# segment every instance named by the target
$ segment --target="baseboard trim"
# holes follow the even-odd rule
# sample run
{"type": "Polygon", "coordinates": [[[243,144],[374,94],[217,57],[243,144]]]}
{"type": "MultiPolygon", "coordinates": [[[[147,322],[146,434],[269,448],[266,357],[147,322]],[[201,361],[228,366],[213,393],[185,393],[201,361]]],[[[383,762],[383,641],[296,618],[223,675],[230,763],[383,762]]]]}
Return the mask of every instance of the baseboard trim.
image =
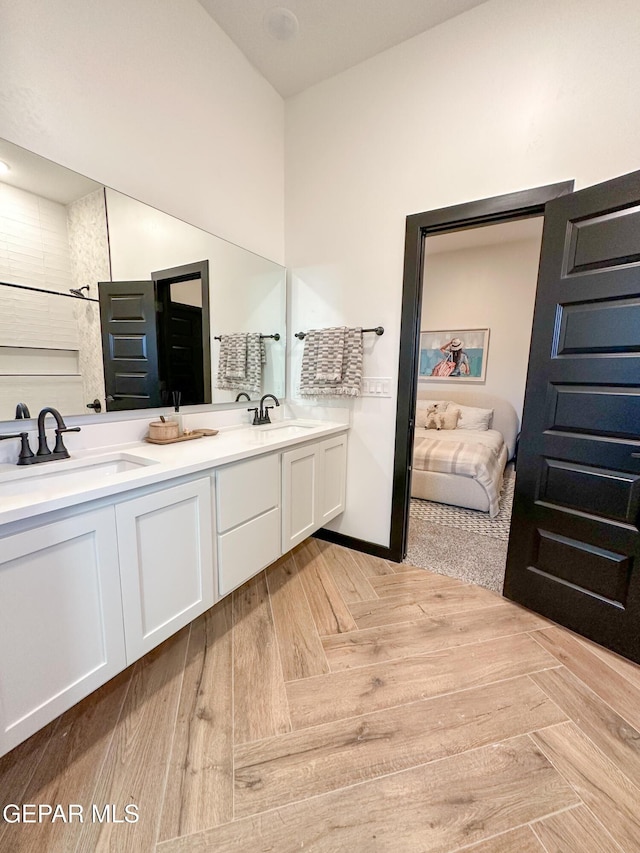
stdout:
{"type": "Polygon", "coordinates": [[[317,531],[313,535],[315,538],[375,556],[394,562],[398,563],[402,562],[402,555],[396,553],[392,548],[328,530],[323,528],[317,531]]]}

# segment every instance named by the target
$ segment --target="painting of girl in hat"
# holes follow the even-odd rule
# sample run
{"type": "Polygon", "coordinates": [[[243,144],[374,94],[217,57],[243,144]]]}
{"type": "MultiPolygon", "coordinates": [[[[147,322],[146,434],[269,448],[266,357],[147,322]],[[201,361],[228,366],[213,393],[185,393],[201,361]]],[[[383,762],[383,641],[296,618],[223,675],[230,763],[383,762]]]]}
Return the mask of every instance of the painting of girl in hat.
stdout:
{"type": "Polygon", "coordinates": [[[484,382],[485,378],[488,347],[489,329],[477,329],[455,330],[444,331],[422,331],[420,337],[419,379],[424,380],[443,380],[484,382]]]}
{"type": "Polygon", "coordinates": [[[445,356],[447,361],[452,361],[455,366],[448,376],[468,376],[470,372],[469,363],[469,359],[464,349],[464,342],[460,339],[455,337],[439,349],[445,356]]]}

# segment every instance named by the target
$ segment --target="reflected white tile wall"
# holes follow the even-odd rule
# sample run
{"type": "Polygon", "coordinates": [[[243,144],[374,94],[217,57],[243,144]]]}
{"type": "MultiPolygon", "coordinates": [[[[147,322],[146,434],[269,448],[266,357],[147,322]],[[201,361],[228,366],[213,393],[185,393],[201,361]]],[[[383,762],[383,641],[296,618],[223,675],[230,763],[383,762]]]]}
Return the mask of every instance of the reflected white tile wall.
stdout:
{"type": "Polygon", "coordinates": [[[10,282],[54,290],[65,291],[72,286],[71,263],[69,256],[66,211],[64,206],[8,185],[0,183],[0,281],[10,282]]]}
{"type": "MultiPolygon", "coordinates": [[[[95,299],[98,295],[97,282],[110,280],[110,268],[104,192],[101,188],[67,206],[71,269],[75,289],[89,285],[88,295],[95,299]]],[[[97,304],[78,299],[74,304],[79,334],[80,366],[85,404],[97,398],[104,404],[105,395],[99,308],[97,304]]]]}

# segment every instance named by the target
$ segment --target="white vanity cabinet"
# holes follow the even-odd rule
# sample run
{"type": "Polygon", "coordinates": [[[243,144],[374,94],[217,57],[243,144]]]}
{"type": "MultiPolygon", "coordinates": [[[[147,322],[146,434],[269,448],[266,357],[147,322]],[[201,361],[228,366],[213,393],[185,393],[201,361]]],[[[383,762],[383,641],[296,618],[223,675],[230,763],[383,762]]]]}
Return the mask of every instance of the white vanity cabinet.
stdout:
{"type": "MultiPolygon", "coordinates": [[[[205,455],[199,465],[174,466],[175,476],[151,482],[131,477],[111,492],[86,495],[84,504],[52,499],[40,516],[33,514],[33,504],[17,505],[21,515],[0,524],[0,756],[10,750],[191,621],[344,510],[346,451],[345,432],[255,452],[257,435],[249,434],[251,455],[215,464],[205,455]]],[[[238,445],[229,441],[232,459],[238,445]]],[[[261,440],[279,441],[276,433],[261,440]]]]}
{"type": "Polygon", "coordinates": [[[280,473],[280,453],[270,453],[256,458],[222,467],[216,471],[216,502],[218,594],[223,597],[281,556],[280,473]]]}
{"type": "Polygon", "coordinates": [[[213,531],[210,476],[155,491],[133,499],[120,501],[115,508],[127,661],[129,665],[194,619],[214,604],[213,531]]]}
{"type": "Polygon", "coordinates": [[[340,434],[321,441],[309,442],[282,452],[275,452],[220,468],[216,472],[217,567],[219,597],[225,596],[306,538],[344,510],[346,469],[346,434],[340,434]]]}
{"type": "Polygon", "coordinates": [[[346,467],[346,436],[342,434],[322,441],[297,447],[282,454],[283,499],[282,504],[282,549],[283,553],[294,547],[344,510],[346,467]]]}
{"type": "Polygon", "coordinates": [[[12,748],[122,670],[126,665],[114,508],[105,507],[1,538],[0,543],[0,756],[12,748]]]}

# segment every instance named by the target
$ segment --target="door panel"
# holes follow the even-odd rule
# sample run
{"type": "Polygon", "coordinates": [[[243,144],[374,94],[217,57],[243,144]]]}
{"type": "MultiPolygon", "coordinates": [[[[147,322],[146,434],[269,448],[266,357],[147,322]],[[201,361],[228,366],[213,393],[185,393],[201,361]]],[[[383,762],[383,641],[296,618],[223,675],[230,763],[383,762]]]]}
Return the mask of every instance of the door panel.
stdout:
{"type": "Polygon", "coordinates": [[[153,281],[134,282],[99,282],[100,310],[107,411],[114,411],[161,406],[156,319],[155,291],[153,281]]]}
{"type": "Polygon", "coordinates": [[[346,435],[340,435],[327,440],[321,443],[319,449],[320,455],[321,487],[321,493],[319,505],[319,525],[323,526],[345,510],[346,485],[346,435]]]}
{"type": "Polygon", "coordinates": [[[621,472],[551,459],[543,459],[539,483],[538,499],[550,505],[567,507],[635,525],[637,523],[640,476],[621,472]]]}
{"type": "Polygon", "coordinates": [[[640,228],[640,208],[615,209],[598,216],[588,216],[580,220],[574,220],[569,223],[567,246],[567,274],[598,270],[619,266],[626,263],[637,263],[640,259],[637,234],[640,228]]]}
{"type": "Polygon", "coordinates": [[[640,661],[640,535],[637,527],[640,504],[640,172],[551,201],[546,210],[521,439],[519,447],[516,491],[505,582],[505,595],[634,660],[640,661]]]}
{"type": "Polygon", "coordinates": [[[558,349],[558,356],[580,354],[584,355],[608,353],[638,352],[640,346],[637,339],[637,330],[640,323],[640,300],[624,298],[601,300],[595,303],[578,303],[564,307],[560,305],[561,321],[558,349]]]}
{"type": "Polygon", "coordinates": [[[207,476],[124,501],[115,506],[127,663],[131,664],[213,605],[214,593],[213,534],[211,500],[211,481],[207,476]]]}
{"type": "Polygon", "coordinates": [[[192,405],[206,402],[204,385],[202,331],[202,309],[195,307],[169,302],[166,306],[164,339],[161,343],[160,349],[165,361],[165,372],[167,389],[181,391],[181,405],[192,405]]]}
{"type": "Polygon", "coordinates": [[[111,506],[82,512],[72,517],[4,537],[0,557],[0,756],[4,754],[113,677],[126,666],[118,558],[116,544],[115,516],[111,506]]]}

